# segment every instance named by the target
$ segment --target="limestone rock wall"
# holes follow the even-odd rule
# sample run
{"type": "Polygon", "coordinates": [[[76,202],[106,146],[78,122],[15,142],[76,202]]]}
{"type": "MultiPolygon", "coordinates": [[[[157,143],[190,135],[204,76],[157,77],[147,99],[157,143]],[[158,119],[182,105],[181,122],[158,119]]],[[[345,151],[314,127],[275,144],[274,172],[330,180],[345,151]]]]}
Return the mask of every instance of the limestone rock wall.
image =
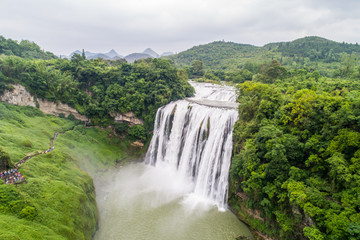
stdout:
{"type": "Polygon", "coordinates": [[[3,95],[0,95],[0,101],[5,102],[16,105],[23,106],[29,106],[36,107],[38,103],[38,105],[40,110],[46,114],[50,114],[58,116],[62,113],[67,117],[71,114],[77,119],[84,121],[90,121],[87,117],[78,113],[75,109],[67,105],[60,102],[58,104],[49,101],[45,99],[40,99],[36,98],[29,93],[22,85],[17,84],[12,86],[15,88],[11,91],[6,90],[3,95]]]}
{"type": "Polygon", "coordinates": [[[121,122],[125,121],[130,123],[131,124],[135,125],[139,124],[143,124],[143,121],[141,119],[137,118],[133,112],[127,112],[129,113],[120,114],[122,113],[111,114],[112,117],[114,117],[114,121],[117,122],[121,122]]]}
{"type": "Polygon", "coordinates": [[[10,103],[8,104],[12,104],[20,106],[29,106],[36,107],[36,103],[33,96],[26,90],[24,86],[20,85],[16,84],[18,85],[13,85],[14,89],[12,91],[6,90],[5,91],[3,95],[0,95],[0,101],[10,103]]]}

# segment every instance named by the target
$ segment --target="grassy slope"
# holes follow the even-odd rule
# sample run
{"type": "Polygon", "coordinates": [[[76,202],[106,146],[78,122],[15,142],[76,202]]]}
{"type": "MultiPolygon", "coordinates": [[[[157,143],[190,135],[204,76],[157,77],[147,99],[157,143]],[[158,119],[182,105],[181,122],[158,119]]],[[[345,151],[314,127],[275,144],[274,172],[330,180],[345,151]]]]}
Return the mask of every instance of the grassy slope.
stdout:
{"type": "Polygon", "coordinates": [[[19,107],[0,103],[0,146],[10,154],[12,163],[17,162],[29,152],[48,149],[51,138],[55,132],[67,132],[58,136],[55,142],[55,151],[45,155],[41,155],[33,158],[20,167],[20,171],[27,179],[27,184],[17,186],[0,184],[0,239],[90,239],[96,228],[97,212],[92,178],[78,167],[79,163],[86,167],[83,161],[91,160],[91,162],[96,163],[96,168],[112,165],[117,161],[126,159],[128,155],[127,148],[128,140],[121,143],[115,138],[109,139],[110,131],[105,131],[97,128],[85,129],[81,126],[76,126],[72,121],[42,114],[39,110],[29,107],[19,107]]]}

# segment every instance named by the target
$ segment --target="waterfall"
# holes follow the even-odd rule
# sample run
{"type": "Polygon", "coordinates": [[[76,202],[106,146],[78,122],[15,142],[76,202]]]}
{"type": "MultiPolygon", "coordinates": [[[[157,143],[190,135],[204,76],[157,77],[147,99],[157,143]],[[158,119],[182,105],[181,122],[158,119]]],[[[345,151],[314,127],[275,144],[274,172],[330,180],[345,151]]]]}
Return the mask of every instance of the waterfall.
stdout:
{"type": "Polygon", "coordinates": [[[228,178],[232,152],[232,133],[233,127],[238,117],[237,104],[235,103],[236,95],[234,88],[210,84],[192,83],[196,92],[195,96],[186,100],[175,101],[159,109],[158,109],[155,122],[154,134],[145,158],[145,163],[153,166],[159,168],[166,166],[173,169],[181,176],[190,180],[192,190],[191,194],[195,197],[212,203],[217,205],[219,209],[226,209],[228,190],[228,178]]]}

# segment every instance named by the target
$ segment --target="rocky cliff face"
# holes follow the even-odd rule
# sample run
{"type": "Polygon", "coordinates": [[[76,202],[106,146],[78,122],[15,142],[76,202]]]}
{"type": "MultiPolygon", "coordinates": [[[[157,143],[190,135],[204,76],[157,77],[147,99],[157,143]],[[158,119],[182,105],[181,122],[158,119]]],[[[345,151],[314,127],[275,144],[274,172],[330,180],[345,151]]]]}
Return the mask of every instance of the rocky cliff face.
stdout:
{"type": "Polygon", "coordinates": [[[12,104],[20,106],[29,106],[36,107],[36,103],[34,97],[26,90],[24,86],[20,85],[16,84],[18,85],[13,85],[14,89],[12,91],[6,90],[2,96],[0,96],[0,101],[10,103],[8,104],[12,104]]]}
{"type": "Polygon", "coordinates": [[[59,114],[64,114],[67,118],[71,114],[77,119],[84,121],[90,121],[87,117],[78,113],[75,109],[70,107],[66,104],[60,103],[62,102],[57,103],[51,102],[45,99],[39,99],[33,96],[26,90],[24,86],[17,84],[12,86],[15,88],[11,91],[6,90],[3,95],[0,96],[0,101],[5,102],[16,105],[23,106],[30,106],[34,107],[38,106],[40,110],[46,114],[50,114],[54,115],[59,116],[59,114]]]}
{"type": "Polygon", "coordinates": [[[131,124],[129,125],[143,124],[143,121],[141,119],[137,118],[133,112],[130,112],[122,114],[120,113],[113,114],[110,116],[114,117],[114,121],[117,122],[121,122],[125,121],[129,123],[131,124]]]}

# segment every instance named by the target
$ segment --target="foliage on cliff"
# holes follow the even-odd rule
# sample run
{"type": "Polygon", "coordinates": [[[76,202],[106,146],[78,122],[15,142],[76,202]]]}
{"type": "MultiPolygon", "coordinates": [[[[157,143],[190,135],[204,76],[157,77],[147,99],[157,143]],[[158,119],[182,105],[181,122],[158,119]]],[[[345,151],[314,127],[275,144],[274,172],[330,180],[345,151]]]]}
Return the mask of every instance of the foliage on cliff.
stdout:
{"type": "Polygon", "coordinates": [[[145,120],[145,128],[151,129],[155,116],[157,108],[171,101],[193,95],[193,89],[187,81],[187,76],[178,71],[168,60],[157,59],[140,60],[133,64],[128,64],[120,61],[88,60],[79,55],[75,54],[72,59],[40,60],[31,61],[16,57],[0,57],[0,92],[4,90],[10,83],[15,82],[25,85],[30,92],[40,98],[45,98],[51,101],[61,101],[68,104],[92,119],[93,124],[101,125],[112,124],[111,114],[118,112],[123,113],[131,111],[141,118],[145,120]]]}
{"type": "MultiPolygon", "coordinates": [[[[232,196],[232,201],[241,201],[247,208],[260,210],[264,225],[255,224],[251,226],[281,239],[360,239],[360,233],[360,92],[360,79],[337,79],[322,77],[316,72],[309,72],[304,69],[289,72],[285,78],[276,77],[272,79],[268,76],[262,75],[240,85],[239,106],[239,119],[234,128],[234,154],[231,170],[232,183],[235,189],[232,196]],[[236,191],[240,197],[244,192],[247,197],[241,199],[235,195],[236,191]]],[[[232,202],[236,207],[237,203],[232,202]]]]}

